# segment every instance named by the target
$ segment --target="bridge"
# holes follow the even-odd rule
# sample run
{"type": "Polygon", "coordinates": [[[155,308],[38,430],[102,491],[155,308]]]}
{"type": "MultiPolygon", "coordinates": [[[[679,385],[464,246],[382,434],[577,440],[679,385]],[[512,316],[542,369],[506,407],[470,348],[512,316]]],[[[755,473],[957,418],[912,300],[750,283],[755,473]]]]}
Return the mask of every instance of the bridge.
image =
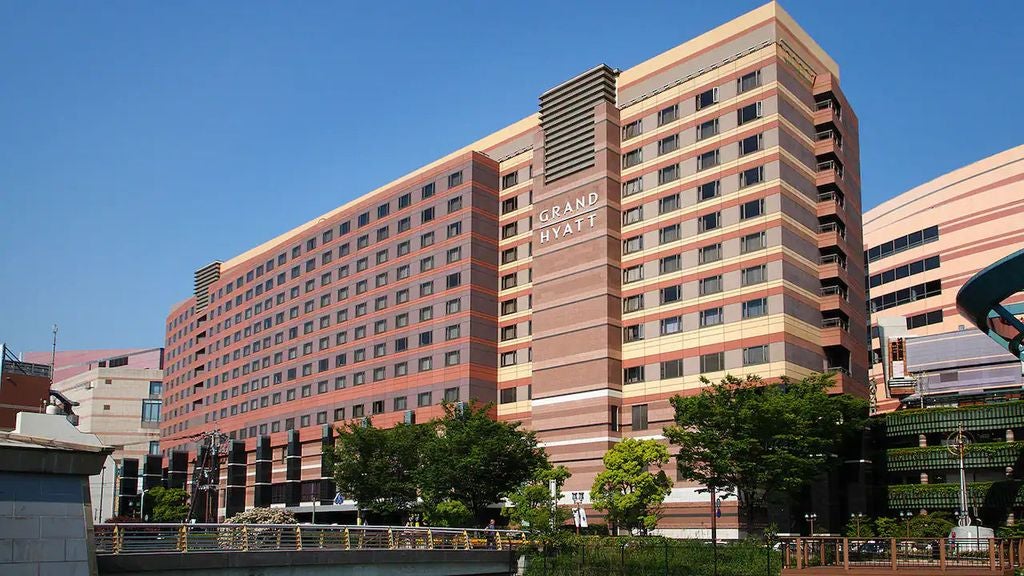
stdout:
{"type": "Polygon", "coordinates": [[[519,531],[380,526],[294,525],[163,524],[99,524],[95,526],[96,557],[99,575],[144,574],[148,576],[288,576],[413,574],[431,576],[506,575],[516,570],[517,551],[524,543],[523,534],[519,531]]]}
{"type": "Polygon", "coordinates": [[[783,575],[802,576],[821,576],[847,574],[866,576],[928,576],[946,574],[963,576],[985,574],[1013,576],[1016,570],[1024,566],[1024,540],[1007,538],[976,539],[918,538],[856,538],[816,537],[782,538],[783,554],[783,575]]]}

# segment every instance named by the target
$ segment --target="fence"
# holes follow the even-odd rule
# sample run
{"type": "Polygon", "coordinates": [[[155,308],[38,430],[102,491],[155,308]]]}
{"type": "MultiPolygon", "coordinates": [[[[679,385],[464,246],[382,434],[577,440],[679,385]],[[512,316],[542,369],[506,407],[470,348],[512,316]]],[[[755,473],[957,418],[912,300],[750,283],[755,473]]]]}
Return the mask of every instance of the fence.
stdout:
{"type": "Polygon", "coordinates": [[[384,550],[407,549],[438,550],[507,550],[521,547],[525,539],[519,531],[448,528],[371,526],[188,524],[125,523],[121,524],[99,524],[95,526],[96,550],[98,555],[162,553],[177,553],[323,550],[384,550]]]}
{"type": "Polygon", "coordinates": [[[928,568],[940,573],[950,570],[1007,571],[1021,566],[1024,553],[1024,539],[1006,539],[886,538],[882,539],[830,537],[808,537],[783,539],[783,565],[790,570],[819,569],[823,567],[835,567],[840,570],[875,569],[886,569],[894,571],[911,568],[928,568]]]}
{"type": "Polygon", "coordinates": [[[608,576],[750,576],[778,575],[781,567],[781,554],[759,543],[746,541],[713,544],[705,540],[676,540],[665,538],[600,537],[579,539],[557,549],[546,551],[531,551],[527,553],[525,576],[577,576],[581,575],[608,576]]]}

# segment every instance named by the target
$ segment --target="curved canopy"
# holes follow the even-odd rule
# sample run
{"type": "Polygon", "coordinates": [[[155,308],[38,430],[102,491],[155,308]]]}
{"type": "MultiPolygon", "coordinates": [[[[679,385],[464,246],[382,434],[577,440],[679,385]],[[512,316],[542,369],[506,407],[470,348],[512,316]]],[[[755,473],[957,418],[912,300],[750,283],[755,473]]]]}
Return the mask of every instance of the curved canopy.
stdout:
{"type": "Polygon", "coordinates": [[[1024,359],[1021,346],[1024,339],[1024,304],[1003,306],[1003,301],[1024,289],[1024,250],[1020,250],[996,262],[977,273],[967,281],[957,294],[956,301],[959,312],[993,339],[1019,358],[1024,359]]]}

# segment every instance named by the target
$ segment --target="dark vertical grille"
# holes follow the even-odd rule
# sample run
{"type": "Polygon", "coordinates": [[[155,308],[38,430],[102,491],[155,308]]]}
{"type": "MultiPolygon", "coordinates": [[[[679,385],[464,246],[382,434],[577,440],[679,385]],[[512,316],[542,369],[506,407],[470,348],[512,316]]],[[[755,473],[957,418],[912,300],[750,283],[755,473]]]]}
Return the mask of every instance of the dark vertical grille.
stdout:
{"type": "Polygon", "coordinates": [[[594,106],[603,101],[614,103],[616,99],[616,71],[605,65],[600,65],[544,93],[540,98],[541,125],[544,135],[544,180],[548,183],[593,166],[595,162],[594,106]]]}
{"type": "Polygon", "coordinates": [[[209,302],[209,294],[208,290],[209,286],[220,278],[220,271],[221,261],[216,261],[197,270],[194,274],[194,294],[196,301],[196,311],[198,312],[204,309],[209,302]]]}

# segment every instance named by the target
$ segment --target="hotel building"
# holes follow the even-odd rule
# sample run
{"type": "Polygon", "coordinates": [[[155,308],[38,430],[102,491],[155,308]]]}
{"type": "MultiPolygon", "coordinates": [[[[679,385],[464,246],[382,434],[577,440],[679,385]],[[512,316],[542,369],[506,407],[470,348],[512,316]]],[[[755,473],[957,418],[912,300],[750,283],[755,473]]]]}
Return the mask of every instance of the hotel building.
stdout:
{"type": "MultiPolygon", "coordinates": [[[[908,368],[908,352],[902,339],[909,336],[933,335],[958,330],[976,330],[957,310],[955,296],[965,282],[983,268],[1019,249],[1024,240],[1024,150],[1023,144],[946,174],[882,203],[864,214],[864,245],[868,271],[867,284],[871,321],[872,377],[875,383],[875,411],[888,412],[898,407],[899,399],[915,392],[915,380],[908,368]]],[[[1008,303],[1024,302],[1024,294],[1010,299],[1008,303]]]]}
{"type": "MultiPolygon", "coordinates": [[[[497,415],[535,430],[553,461],[573,470],[567,491],[588,491],[606,450],[625,437],[662,438],[660,429],[672,421],[671,396],[699,392],[701,375],[757,374],[770,381],[832,369],[837,373],[835,391],[868,396],[857,118],[839,87],[839,67],[776,3],[770,3],[625,71],[599,65],[541,94],[539,112],[240,255],[196,271],[193,296],[173,307],[167,319],[162,449],[191,449],[196,436],[218,428],[252,452],[262,442],[271,449],[273,500],[294,508],[315,498],[328,505],[334,494],[314,495],[321,475],[320,446],[332,423],[371,416],[376,426],[439,416],[442,400],[497,402],[497,415]],[[287,474],[286,455],[301,461],[301,480],[287,474]],[[303,482],[301,491],[278,490],[287,480],[303,482]]],[[[699,488],[677,480],[661,527],[706,536],[712,509],[699,488]]],[[[735,502],[724,502],[720,535],[737,534],[735,502]]]]}

